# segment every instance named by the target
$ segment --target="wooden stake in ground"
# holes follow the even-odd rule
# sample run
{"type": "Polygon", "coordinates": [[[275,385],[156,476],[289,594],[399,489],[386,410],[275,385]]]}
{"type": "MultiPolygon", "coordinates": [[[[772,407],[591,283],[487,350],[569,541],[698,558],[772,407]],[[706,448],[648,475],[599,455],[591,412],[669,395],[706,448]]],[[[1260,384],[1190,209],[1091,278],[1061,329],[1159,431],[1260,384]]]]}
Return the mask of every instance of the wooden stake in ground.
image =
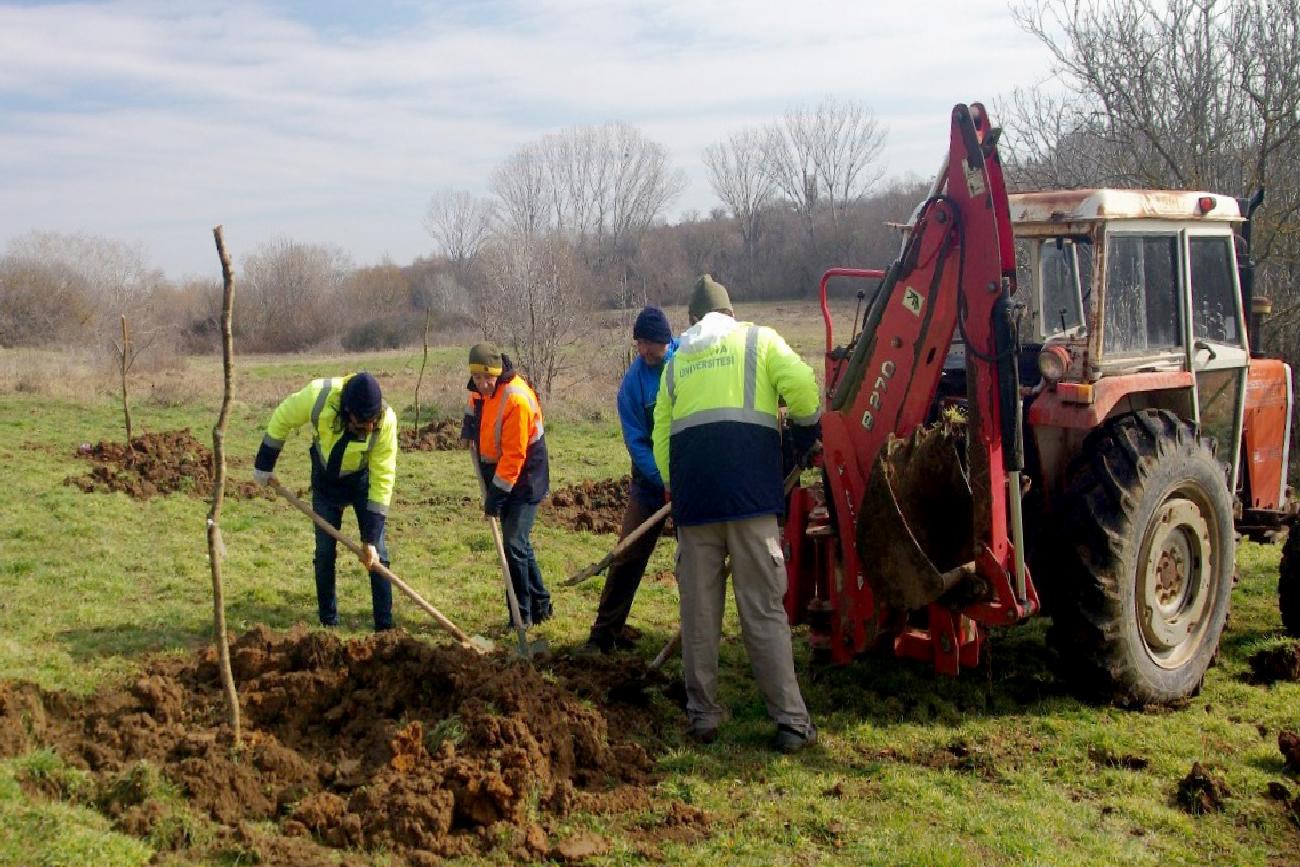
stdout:
{"type": "Polygon", "coordinates": [[[118,351],[121,382],[122,399],[126,432],[126,442],[129,449],[132,438],[132,423],[128,399],[127,376],[131,361],[131,347],[126,316],[122,314],[121,321],[122,341],[120,347],[115,347],[118,351]]]}
{"type": "MultiPolygon", "coordinates": [[[[222,403],[217,423],[213,430],[214,485],[212,503],[207,522],[208,553],[211,566],[214,598],[214,640],[218,651],[219,666],[236,746],[241,744],[240,708],[231,668],[226,629],[221,565],[224,549],[220,534],[219,521],[224,495],[225,466],[224,453],[224,436],[233,394],[233,363],[232,316],[234,281],[230,257],[224,246],[222,227],[218,226],[212,231],[221,262],[223,278],[222,335],[224,387],[222,403]]],[[[123,324],[125,336],[125,318],[123,324]]]]}
{"type": "Polygon", "coordinates": [[[419,397],[421,384],[427,361],[429,342],[429,333],[431,314],[431,310],[425,310],[425,317],[422,362],[417,379],[414,396],[415,416],[415,435],[419,435],[421,409],[419,397]]]}

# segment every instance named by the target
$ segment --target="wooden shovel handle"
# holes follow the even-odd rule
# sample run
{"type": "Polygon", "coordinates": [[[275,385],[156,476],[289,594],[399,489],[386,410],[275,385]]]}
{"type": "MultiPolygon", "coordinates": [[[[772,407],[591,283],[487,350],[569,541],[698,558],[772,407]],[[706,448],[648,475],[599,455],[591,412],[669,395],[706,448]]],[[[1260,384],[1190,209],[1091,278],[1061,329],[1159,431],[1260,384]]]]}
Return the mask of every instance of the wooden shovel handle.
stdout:
{"type": "MultiPolygon", "coordinates": [[[[469,636],[465,633],[440,611],[420,596],[417,592],[381,563],[376,563],[373,569],[412,600],[419,607],[427,613],[462,645],[480,654],[484,651],[472,641],[469,636]]],[[[284,487],[276,478],[272,477],[268,484],[274,491],[308,517],[324,532],[346,547],[360,558],[365,554],[365,546],[344,536],[311,508],[311,506],[284,487]]]]}

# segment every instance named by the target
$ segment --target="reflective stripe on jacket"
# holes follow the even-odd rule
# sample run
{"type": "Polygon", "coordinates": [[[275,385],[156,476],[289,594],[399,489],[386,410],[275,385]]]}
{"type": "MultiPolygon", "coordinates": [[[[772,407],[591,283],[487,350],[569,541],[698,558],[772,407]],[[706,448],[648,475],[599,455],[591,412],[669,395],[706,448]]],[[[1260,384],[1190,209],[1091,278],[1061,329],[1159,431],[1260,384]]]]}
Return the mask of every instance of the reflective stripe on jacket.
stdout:
{"type": "Polygon", "coordinates": [[[312,430],[313,483],[319,478],[328,485],[360,481],[361,473],[367,476],[367,510],[382,516],[386,514],[391,503],[395,484],[398,447],[396,414],[386,403],[380,422],[368,438],[357,440],[347,431],[340,408],[343,385],[350,380],[349,376],[315,380],[280,403],[272,415],[263,440],[263,451],[273,451],[276,457],[290,434],[309,422],[312,430]]]}
{"type": "Polygon", "coordinates": [[[468,412],[478,419],[478,443],[480,460],[484,466],[484,477],[489,483],[530,503],[540,502],[547,492],[549,485],[549,470],[542,412],[536,394],[523,378],[510,371],[498,378],[494,393],[485,398],[476,391],[470,391],[468,412]]]}
{"type": "Polygon", "coordinates": [[[778,423],[778,402],[784,398],[793,424],[812,425],[820,418],[820,398],[812,370],[774,330],[712,312],[682,335],[679,348],[665,368],[656,404],[653,436],[656,465],[672,492],[674,519],[684,526],[742,519],[783,512],[782,461],[778,423]]]}

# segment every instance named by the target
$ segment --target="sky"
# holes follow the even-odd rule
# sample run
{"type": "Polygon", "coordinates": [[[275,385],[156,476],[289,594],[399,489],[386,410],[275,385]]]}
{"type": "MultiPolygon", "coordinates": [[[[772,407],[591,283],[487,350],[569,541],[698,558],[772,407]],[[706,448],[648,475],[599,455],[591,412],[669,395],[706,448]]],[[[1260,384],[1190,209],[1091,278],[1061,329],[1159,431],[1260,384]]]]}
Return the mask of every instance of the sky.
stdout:
{"type": "Polygon", "coordinates": [[[688,187],[665,216],[671,220],[717,206],[700,157],[705,147],[749,126],[771,123],[790,108],[811,107],[828,96],[865,104],[887,130],[886,177],[933,174],[946,147],[949,111],[955,102],[994,101],[1047,78],[1050,58],[1040,43],[1017,28],[1005,0],[798,0],[450,0],[444,3],[395,0],[243,0],[204,4],[176,0],[0,4],[0,251],[31,230],[93,234],[140,246],[149,262],[175,280],[221,276],[210,230],[219,223],[235,262],[276,238],[341,247],[362,267],[388,260],[403,266],[434,251],[423,220],[432,193],[448,187],[488,196],[490,172],[517,148],[548,133],[579,125],[626,121],[668,149],[672,165],[685,171],[688,187]]]}

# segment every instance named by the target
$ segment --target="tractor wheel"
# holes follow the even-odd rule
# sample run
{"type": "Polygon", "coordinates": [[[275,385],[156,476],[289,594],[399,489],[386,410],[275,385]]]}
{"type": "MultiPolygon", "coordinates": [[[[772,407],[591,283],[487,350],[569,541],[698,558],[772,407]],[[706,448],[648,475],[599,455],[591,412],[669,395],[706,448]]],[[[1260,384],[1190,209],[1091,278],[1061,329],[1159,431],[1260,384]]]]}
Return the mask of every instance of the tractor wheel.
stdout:
{"type": "Polygon", "coordinates": [[[1115,418],[1088,436],[1062,502],[1059,586],[1049,639],[1073,683],[1096,696],[1127,705],[1171,702],[1197,693],[1216,652],[1229,609],[1235,550],[1232,504],[1224,471],[1207,442],[1197,438],[1189,425],[1165,410],[1148,410],[1115,418]]]}
{"type": "Polygon", "coordinates": [[[1278,582],[1279,605],[1283,626],[1287,633],[1300,638],[1300,524],[1292,523],[1282,550],[1278,582]]]}

